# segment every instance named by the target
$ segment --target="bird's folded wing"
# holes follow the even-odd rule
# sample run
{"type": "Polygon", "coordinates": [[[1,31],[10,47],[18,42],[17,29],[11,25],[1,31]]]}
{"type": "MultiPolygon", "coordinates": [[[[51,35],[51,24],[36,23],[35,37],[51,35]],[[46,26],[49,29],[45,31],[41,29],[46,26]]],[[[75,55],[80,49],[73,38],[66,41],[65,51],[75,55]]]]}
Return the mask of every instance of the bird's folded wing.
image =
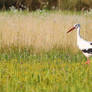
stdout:
{"type": "Polygon", "coordinates": [[[83,52],[86,53],[92,54],[92,48],[88,48],[90,49],[82,49],[83,52]]]}

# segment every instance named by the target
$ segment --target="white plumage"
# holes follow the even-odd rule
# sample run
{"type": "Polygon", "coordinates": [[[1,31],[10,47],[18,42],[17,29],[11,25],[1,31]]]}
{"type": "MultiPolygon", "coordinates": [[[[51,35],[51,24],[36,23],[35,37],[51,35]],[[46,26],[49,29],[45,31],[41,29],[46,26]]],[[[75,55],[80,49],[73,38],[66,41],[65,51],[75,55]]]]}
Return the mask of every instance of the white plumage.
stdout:
{"type": "Polygon", "coordinates": [[[75,24],[73,28],[70,29],[67,33],[68,33],[75,29],[77,30],[77,45],[78,47],[83,53],[87,58],[87,60],[86,64],[89,64],[90,61],[89,61],[88,57],[92,56],[92,42],[84,40],[80,35],[80,24],[75,24]]]}

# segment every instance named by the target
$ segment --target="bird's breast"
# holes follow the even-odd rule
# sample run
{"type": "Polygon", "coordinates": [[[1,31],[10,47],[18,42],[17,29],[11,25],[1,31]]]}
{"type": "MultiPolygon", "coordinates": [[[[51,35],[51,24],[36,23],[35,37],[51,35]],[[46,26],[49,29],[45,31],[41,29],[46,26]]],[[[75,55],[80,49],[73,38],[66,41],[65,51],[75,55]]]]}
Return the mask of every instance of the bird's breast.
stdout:
{"type": "Polygon", "coordinates": [[[77,45],[80,50],[85,49],[92,48],[92,46],[91,46],[89,42],[88,44],[88,42],[84,40],[79,40],[81,41],[77,41],[77,45]]]}

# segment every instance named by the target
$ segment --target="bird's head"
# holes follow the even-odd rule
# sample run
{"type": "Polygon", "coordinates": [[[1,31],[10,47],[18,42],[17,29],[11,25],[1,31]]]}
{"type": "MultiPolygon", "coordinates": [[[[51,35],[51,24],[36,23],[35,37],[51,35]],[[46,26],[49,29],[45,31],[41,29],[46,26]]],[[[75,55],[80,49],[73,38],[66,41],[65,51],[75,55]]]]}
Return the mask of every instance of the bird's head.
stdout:
{"type": "Polygon", "coordinates": [[[68,31],[66,32],[68,33],[74,30],[75,29],[76,29],[80,28],[80,24],[76,24],[68,31]]]}

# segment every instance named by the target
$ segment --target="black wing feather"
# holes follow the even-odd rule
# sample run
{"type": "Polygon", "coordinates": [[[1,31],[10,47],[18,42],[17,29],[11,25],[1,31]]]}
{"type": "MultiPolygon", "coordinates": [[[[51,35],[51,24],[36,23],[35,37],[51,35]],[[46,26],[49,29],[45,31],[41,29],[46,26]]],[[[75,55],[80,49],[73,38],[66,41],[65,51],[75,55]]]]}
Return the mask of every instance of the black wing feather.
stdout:
{"type": "Polygon", "coordinates": [[[82,51],[85,53],[92,54],[92,48],[88,48],[90,49],[83,49],[82,51]]]}
{"type": "Polygon", "coordinates": [[[92,43],[89,44],[92,45],[92,43]]]}

